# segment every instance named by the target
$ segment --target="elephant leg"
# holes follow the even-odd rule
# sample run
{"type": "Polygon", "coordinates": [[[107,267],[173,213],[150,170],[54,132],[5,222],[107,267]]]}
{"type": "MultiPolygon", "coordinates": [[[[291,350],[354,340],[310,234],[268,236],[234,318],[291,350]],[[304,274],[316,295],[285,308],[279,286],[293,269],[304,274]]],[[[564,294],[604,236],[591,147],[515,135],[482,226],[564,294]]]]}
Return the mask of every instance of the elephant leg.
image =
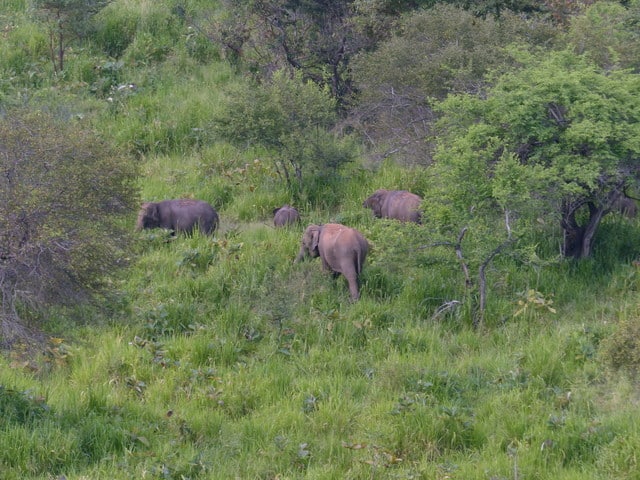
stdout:
{"type": "Polygon", "coordinates": [[[350,272],[344,275],[348,283],[349,288],[352,300],[354,301],[358,300],[360,296],[359,291],[359,285],[358,278],[355,272],[350,272]]]}
{"type": "Polygon", "coordinates": [[[323,270],[328,271],[333,271],[333,270],[326,260],[322,256],[321,261],[322,259],[322,264],[323,270]]]}

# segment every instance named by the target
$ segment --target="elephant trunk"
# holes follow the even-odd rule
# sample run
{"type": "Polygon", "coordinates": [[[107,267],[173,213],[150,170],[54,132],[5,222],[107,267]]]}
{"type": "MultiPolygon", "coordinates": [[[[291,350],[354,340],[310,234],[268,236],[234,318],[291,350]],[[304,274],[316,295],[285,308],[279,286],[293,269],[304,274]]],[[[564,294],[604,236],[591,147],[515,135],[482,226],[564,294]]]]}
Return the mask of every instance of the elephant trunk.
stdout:
{"type": "Polygon", "coordinates": [[[301,261],[305,256],[305,247],[303,246],[302,245],[296,257],[295,258],[294,263],[297,263],[301,261]]]}

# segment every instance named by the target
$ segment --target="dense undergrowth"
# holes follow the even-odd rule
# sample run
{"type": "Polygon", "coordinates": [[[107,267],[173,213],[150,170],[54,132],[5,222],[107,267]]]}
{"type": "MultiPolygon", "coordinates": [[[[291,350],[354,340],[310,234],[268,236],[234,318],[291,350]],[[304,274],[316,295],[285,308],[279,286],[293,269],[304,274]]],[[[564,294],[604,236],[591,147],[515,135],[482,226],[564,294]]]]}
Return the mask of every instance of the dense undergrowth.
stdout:
{"type": "MultiPolygon", "coordinates": [[[[139,37],[122,66],[99,59],[129,89],[98,91],[104,79],[85,66],[96,59],[81,52],[68,57],[68,83],[51,83],[46,104],[85,113],[102,132],[112,137],[142,164],[141,195],[146,201],[185,196],[207,200],[220,211],[221,225],[215,236],[171,237],[159,230],[138,233],[132,267],[113,280],[117,294],[106,314],[87,307],[77,312],[53,309],[43,323],[52,338],[45,352],[33,358],[18,348],[0,358],[0,477],[4,479],[297,479],[612,479],[637,478],[640,425],[636,376],[639,273],[634,261],[640,254],[639,222],[612,215],[604,223],[591,258],[579,261],[556,259],[557,245],[538,242],[548,261],[505,254],[496,257],[487,270],[488,305],[481,326],[472,326],[477,289],[468,287],[451,241],[429,227],[374,219],[361,201],[376,188],[403,188],[423,194],[430,186],[426,171],[401,167],[390,161],[373,170],[361,158],[335,171],[330,185],[310,180],[313,194],[299,199],[303,225],[277,230],[271,224],[272,208],[295,200],[274,169],[273,157],[261,149],[243,150],[213,138],[206,129],[227,82],[234,82],[235,71],[222,60],[203,65],[188,54],[188,44],[172,45],[170,56],[149,38],[139,37]],[[344,280],[323,273],[318,260],[293,264],[305,224],[336,221],[358,228],[373,245],[362,276],[362,298],[352,304],[344,280]],[[142,65],[154,45],[158,64],[142,65]]],[[[474,237],[470,231],[461,246],[466,259],[473,259],[474,237]]]]}

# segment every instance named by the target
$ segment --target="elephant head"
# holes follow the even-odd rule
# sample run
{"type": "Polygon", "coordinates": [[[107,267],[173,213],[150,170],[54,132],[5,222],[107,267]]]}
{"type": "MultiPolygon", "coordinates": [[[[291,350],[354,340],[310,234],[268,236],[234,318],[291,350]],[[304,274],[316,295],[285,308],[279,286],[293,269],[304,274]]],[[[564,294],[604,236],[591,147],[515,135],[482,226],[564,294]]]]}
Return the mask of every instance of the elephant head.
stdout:
{"type": "Polygon", "coordinates": [[[305,230],[302,237],[301,247],[297,256],[296,255],[295,263],[299,262],[306,256],[313,258],[320,256],[319,249],[318,250],[320,234],[322,230],[322,226],[318,225],[309,225],[305,230]]]}
{"type": "Polygon", "coordinates": [[[160,226],[160,217],[159,210],[157,202],[146,202],[142,204],[138,214],[136,225],[136,230],[149,229],[156,228],[160,226]]]}
{"type": "Polygon", "coordinates": [[[389,191],[384,189],[379,189],[367,198],[363,203],[363,207],[371,209],[373,213],[376,218],[383,218],[382,209],[383,203],[389,191]]]}

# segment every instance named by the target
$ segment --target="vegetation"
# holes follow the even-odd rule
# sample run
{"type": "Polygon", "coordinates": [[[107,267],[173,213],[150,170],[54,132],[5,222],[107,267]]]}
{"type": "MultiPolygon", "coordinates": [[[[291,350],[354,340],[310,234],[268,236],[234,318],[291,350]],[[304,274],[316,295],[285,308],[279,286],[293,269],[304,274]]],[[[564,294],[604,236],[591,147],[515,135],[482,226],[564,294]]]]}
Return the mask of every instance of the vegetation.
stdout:
{"type": "Polygon", "coordinates": [[[518,236],[519,224],[535,225],[534,219],[542,219],[545,224],[559,222],[563,230],[561,251],[565,256],[588,257],[598,228],[603,218],[624,193],[636,183],[640,148],[635,139],[640,136],[637,99],[640,85],[637,75],[624,72],[600,73],[593,65],[566,52],[551,54],[543,61],[522,58],[523,67],[515,73],[508,73],[498,79],[485,98],[470,96],[452,96],[440,106],[445,113],[439,123],[443,126],[437,168],[442,178],[449,177],[438,196],[442,199],[449,193],[459,211],[446,217],[464,225],[476,218],[491,216],[491,211],[499,211],[510,216],[510,232],[518,236]]]}
{"type": "Polygon", "coordinates": [[[138,198],[135,182],[135,166],[77,122],[62,123],[62,119],[38,112],[30,114],[11,109],[0,122],[0,148],[2,172],[0,191],[4,200],[0,209],[0,288],[2,303],[0,318],[0,332],[5,343],[29,339],[20,310],[28,317],[50,305],[75,304],[87,299],[89,294],[101,288],[110,273],[124,265],[129,252],[125,246],[131,241],[121,222],[138,198]]]}
{"type": "Polygon", "coordinates": [[[108,1],[102,0],[35,0],[34,6],[46,28],[48,36],[50,57],[55,73],[62,73],[65,66],[65,54],[69,45],[73,40],[88,36],[91,24],[89,19],[107,5],[108,1]]]}
{"type": "Polygon", "coordinates": [[[637,477],[640,417],[637,412],[640,223],[608,211],[616,195],[638,192],[637,2],[438,1],[242,2],[115,0],[79,22],[81,35],[65,36],[64,70],[51,62],[49,32],[26,0],[11,0],[0,11],[0,160],[4,202],[0,210],[0,271],[5,349],[0,359],[0,476],[9,479],[215,479],[220,478],[629,479],[637,477]],[[304,226],[333,220],[359,229],[372,245],[362,276],[361,299],[352,304],[344,279],[323,273],[319,260],[293,264],[304,226]],[[133,232],[138,201],[197,197],[217,207],[222,225],[215,235],[172,236],[163,231],[133,232]],[[426,198],[422,226],[373,218],[361,201],[377,188],[410,190],[426,198]],[[599,218],[586,254],[566,255],[567,221],[586,226],[596,211],[599,218]],[[303,224],[282,229],[272,228],[272,209],[288,202],[301,211],[303,224]],[[43,341],[37,353],[18,337],[35,330],[43,341]],[[562,222],[569,201],[584,206],[562,222]]]}
{"type": "Polygon", "coordinates": [[[259,88],[254,84],[243,85],[230,93],[230,97],[220,115],[215,121],[221,136],[242,147],[247,145],[263,147],[275,158],[273,166],[292,193],[296,201],[300,202],[300,193],[310,188],[304,188],[303,171],[307,171],[306,177],[313,175],[323,177],[333,174],[339,167],[353,158],[353,148],[348,137],[339,140],[330,130],[336,120],[335,102],[328,91],[320,89],[316,84],[303,80],[301,74],[295,74],[290,79],[284,71],[277,71],[264,88],[259,88]]]}

